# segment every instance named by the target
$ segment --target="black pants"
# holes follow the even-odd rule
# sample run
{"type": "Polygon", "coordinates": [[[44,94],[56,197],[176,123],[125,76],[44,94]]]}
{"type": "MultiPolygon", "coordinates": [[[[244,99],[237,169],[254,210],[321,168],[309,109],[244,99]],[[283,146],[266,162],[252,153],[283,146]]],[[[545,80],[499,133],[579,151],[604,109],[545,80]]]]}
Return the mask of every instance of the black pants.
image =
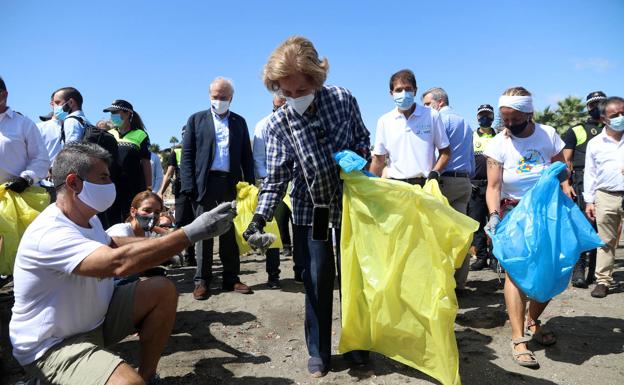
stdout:
{"type": "MultiPolygon", "coordinates": [[[[572,178],[572,186],[576,194],[576,204],[584,214],[585,212],[586,203],[583,196],[584,186],[584,171],[581,169],[574,171],[572,178]]],[[[577,262],[577,266],[585,268],[589,266],[588,277],[589,280],[593,280],[595,268],[597,251],[596,249],[592,249],[581,254],[579,261],[577,262]]],[[[589,221],[597,232],[597,226],[595,221],[589,221]]]]}
{"type": "MultiPolygon", "coordinates": [[[[209,175],[207,182],[208,190],[201,202],[195,202],[194,207],[195,216],[198,216],[214,208],[219,204],[228,201],[236,200],[236,189],[235,184],[231,181],[229,176],[217,176],[209,175]]],[[[222,274],[224,287],[228,287],[239,282],[240,264],[239,250],[235,238],[235,230],[233,225],[230,230],[219,237],[219,255],[223,268],[222,274]]],[[[203,281],[208,286],[212,279],[213,249],[214,242],[213,239],[196,242],[196,253],[197,267],[194,279],[196,283],[203,281]]]]}
{"type": "Polygon", "coordinates": [[[470,217],[479,223],[479,229],[474,233],[472,245],[476,250],[476,256],[480,259],[487,259],[491,256],[488,247],[487,236],[484,230],[484,226],[487,224],[488,218],[488,210],[485,195],[486,185],[484,181],[473,181],[474,188],[468,204],[468,208],[467,212],[470,217]]]}
{"type": "Polygon", "coordinates": [[[277,205],[275,211],[274,216],[278,226],[282,243],[285,245],[291,245],[291,240],[290,233],[289,222],[291,222],[291,212],[287,205],[282,201],[277,205]]]}
{"type": "MultiPolygon", "coordinates": [[[[192,199],[185,194],[180,193],[175,196],[175,222],[176,228],[180,228],[188,224],[194,220],[195,216],[193,208],[192,199]]],[[[186,250],[186,258],[195,258],[195,249],[194,245],[190,245],[186,250]]]]}

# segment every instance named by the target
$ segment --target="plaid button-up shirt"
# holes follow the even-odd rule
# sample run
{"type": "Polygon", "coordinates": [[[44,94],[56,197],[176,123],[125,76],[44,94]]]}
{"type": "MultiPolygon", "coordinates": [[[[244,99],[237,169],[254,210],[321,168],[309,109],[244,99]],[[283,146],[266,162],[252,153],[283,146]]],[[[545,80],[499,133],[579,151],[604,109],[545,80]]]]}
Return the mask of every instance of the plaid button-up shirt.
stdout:
{"type": "Polygon", "coordinates": [[[356,99],[345,88],[325,86],[316,92],[313,104],[302,116],[295,112],[293,108],[287,104],[272,114],[267,127],[267,176],[263,182],[259,195],[256,213],[263,215],[267,219],[272,218],[275,207],[283,198],[288,182],[292,180],[292,189],[290,193],[293,209],[293,222],[298,225],[312,225],[313,205],[330,205],[330,227],[340,227],[342,203],[342,183],[339,177],[339,167],[333,158],[333,153],[346,149],[367,153],[370,145],[370,134],[364,125],[356,99]]]}

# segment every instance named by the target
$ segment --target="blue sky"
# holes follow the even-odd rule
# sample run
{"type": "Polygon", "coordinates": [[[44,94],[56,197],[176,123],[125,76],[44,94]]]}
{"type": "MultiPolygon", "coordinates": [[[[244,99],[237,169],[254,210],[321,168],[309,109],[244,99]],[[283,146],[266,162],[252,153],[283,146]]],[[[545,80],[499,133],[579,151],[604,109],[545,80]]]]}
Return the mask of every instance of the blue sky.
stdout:
{"type": "Polygon", "coordinates": [[[9,105],[35,120],[42,114],[49,112],[48,102],[52,91],[63,86],[75,86],[83,93],[85,114],[93,122],[108,116],[101,111],[114,99],[125,99],[131,102],[144,120],[152,141],[166,147],[172,134],[177,137],[189,114],[209,107],[208,84],[218,75],[232,78],[236,89],[231,109],[246,118],[251,131],[257,121],[271,111],[271,96],[261,82],[261,70],[272,50],[290,35],[297,34],[310,38],[330,64],[328,83],[349,88],[358,99],[365,123],[373,135],[378,117],[394,107],[388,92],[388,77],[397,70],[410,67],[416,74],[420,94],[429,87],[442,86],[449,93],[451,105],[474,126],[476,106],[483,103],[496,104],[498,96],[509,86],[523,85],[534,94],[536,107],[541,109],[568,95],[583,97],[590,91],[601,89],[610,95],[624,96],[624,1],[533,1],[407,1],[179,1],[161,2],[152,0],[62,1],[2,0],[0,7],[0,34],[3,38],[0,59],[0,73],[9,88],[9,105]]]}

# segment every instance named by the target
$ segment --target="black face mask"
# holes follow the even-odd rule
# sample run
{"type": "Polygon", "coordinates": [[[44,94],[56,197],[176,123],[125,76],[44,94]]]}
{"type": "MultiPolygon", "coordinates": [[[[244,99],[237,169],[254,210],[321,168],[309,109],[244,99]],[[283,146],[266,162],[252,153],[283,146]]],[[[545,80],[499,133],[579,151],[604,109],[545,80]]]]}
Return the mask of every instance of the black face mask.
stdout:
{"type": "Polygon", "coordinates": [[[481,127],[491,127],[492,123],[493,123],[493,119],[489,117],[485,116],[480,118],[479,117],[478,121],[481,127]]]}
{"type": "Polygon", "coordinates": [[[589,110],[588,113],[592,119],[598,121],[600,118],[600,109],[596,107],[589,110]]]}
{"type": "Polygon", "coordinates": [[[510,131],[512,135],[517,136],[522,132],[523,132],[528,125],[529,121],[528,120],[524,122],[519,124],[511,125],[507,126],[507,127],[510,131]]]}
{"type": "Polygon", "coordinates": [[[135,218],[141,227],[144,231],[151,231],[155,225],[155,219],[153,215],[151,216],[144,216],[137,213],[135,216],[135,218]]]}

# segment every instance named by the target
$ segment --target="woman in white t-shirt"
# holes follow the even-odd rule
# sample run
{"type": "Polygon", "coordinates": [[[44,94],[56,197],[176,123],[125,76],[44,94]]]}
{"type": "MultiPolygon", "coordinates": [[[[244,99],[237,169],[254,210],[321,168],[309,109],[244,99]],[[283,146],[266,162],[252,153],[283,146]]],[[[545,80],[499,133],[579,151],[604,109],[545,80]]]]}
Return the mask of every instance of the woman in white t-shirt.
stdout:
{"type": "MultiPolygon", "coordinates": [[[[159,195],[149,190],[136,194],[131,203],[130,214],[125,223],[120,223],[112,226],[106,230],[108,236],[129,237],[154,237],[168,233],[170,230],[156,226],[159,220],[160,214],[163,210],[164,205],[162,199],[159,195]]],[[[137,280],[141,273],[115,280],[116,285],[120,285],[137,280]]],[[[147,276],[164,275],[164,268],[156,267],[142,273],[147,276]]]]}
{"type": "MultiPolygon", "coordinates": [[[[522,87],[514,87],[505,91],[499,100],[500,117],[506,128],[493,139],[485,152],[487,159],[487,175],[488,183],[486,199],[490,215],[486,230],[493,233],[502,216],[516,206],[521,198],[537,183],[543,170],[556,161],[564,162],[563,151],[564,144],[554,128],[533,122],[533,107],[531,94],[522,87]]],[[[528,313],[526,309],[527,298],[506,274],[504,295],[512,331],[513,360],[521,366],[534,367],[540,366],[533,353],[527,348],[527,341],[533,340],[543,345],[553,345],[556,341],[555,335],[541,326],[538,319],[548,304],[529,300],[528,313]]],[[[567,170],[560,177],[564,192],[570,196],[570,187],[567,181],[567,170]]]]}

